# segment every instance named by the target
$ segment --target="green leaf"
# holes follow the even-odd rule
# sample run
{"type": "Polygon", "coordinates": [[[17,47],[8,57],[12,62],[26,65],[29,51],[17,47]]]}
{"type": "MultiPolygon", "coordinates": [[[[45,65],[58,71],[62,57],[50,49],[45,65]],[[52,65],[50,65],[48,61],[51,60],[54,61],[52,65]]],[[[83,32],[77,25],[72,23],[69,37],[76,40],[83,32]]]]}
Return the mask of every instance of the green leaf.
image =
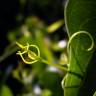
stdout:
{"type": "Polygon", "coordinates": [[[53,33],[54,32],[61,27],[64,23],[64,21],[62,20],[58,20],[60,21],[57,21],[49,26],[48,26],[47,30],[49,33],[53,33]]]}
{"type": "Polygon", "coordinates": [[[45,88],[42,92],[41,96],[52,96],[52,92],[50,90],[46,89],[45,88]]]}
{"type": "MultiPolygon", "coordinates": [[[[74,37],[70,45],[70,49],[69,54],[70,58],[69,63],[70,64],[68,69],[69,71],[66,76],[65,81],[64,85],[63,83],[64,92],[64,96],[82,96],[86,93],[80,91],[81,86],[83,86],[83,84],[88,66],[92,64],[93,65],[91,61],[93,57],[92,57],[94,53],[94,49],[93,49],[90,51],[86,51],[87,47],[88,49],[91,44],[91,41],[89,37],[85,34],[79,34],[78,36],[74,37]],[[83,78],[83,79],[81,78],[82,76],[83,78]],[[81,94],[83,95],[80,95],[81,94]]],[[[96,1],[94,0],[68,0],[66,4],[65,11],[65,23],[69,37],[69,41],[70,39],[70,37],[75,33],[81,31],[87,32],[92,35],[93,38],[96,44],[96,41],[96,9],[96,1]]],[[[96,57],[96,55],[93,56],[96,57]]],[[[87,95],[85,96],[90,96],[88,95],[87,95]]]]}
{"type": "Polygon", "coordinates": [[[13,96],[12,92],[11,91],[8,87],[4,85],[2,88],[1,92],[1,96],[13,96]]]}
{"type": "Polygon", "coordinates": [[[95,92],[93,96],[96,96],[96,92],[95,92]]]}

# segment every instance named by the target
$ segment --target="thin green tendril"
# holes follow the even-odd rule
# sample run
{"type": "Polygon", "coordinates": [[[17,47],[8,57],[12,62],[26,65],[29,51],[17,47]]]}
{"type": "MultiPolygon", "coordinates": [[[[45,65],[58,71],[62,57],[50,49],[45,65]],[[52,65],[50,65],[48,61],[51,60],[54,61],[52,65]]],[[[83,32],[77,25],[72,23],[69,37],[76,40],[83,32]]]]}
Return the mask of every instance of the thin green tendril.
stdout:
{"type": "Polygon", "coordinates": [[[38,61],[38,57],[40,57],[40,52],[39,48],[35,45],[29,45],[28,42],[26,46],[21,45],[20,43],[16,42],[16,43],[23,51],[24,52],[18,51],[17,55],[21,55],[20,56],[22,59],[24,63],[28,64],[32,64],[38,61]],[[33,61],[28,61],[24,59],[23,54],[24,54],[27,53],[30,60],[31,59],[33,61]],[[33,52],[30,50],[28,49],[31,47],[32,47],[36,48],[37,52],[37,54],[33,52]]]}
{"type": "Polygon", "coordinates": [[[90,46],[87,50],[87,51],[91,51],[93,48],[95,44],[94,45],[94,40],[91,34],[85,31],[79,31],[75,33],[70,37],[70,38],[68,42],[67,50],[68,49],[69,51],[69,46],[72,41],[74,38],[75,37],[78,35],[83,34],[84,34],[88,35],[92,42],[90,46]]]}
{"type": "Polygon", "coordinates": [[[40,56],[40,51],[38,47],[39,46],[33,45],[29,45],[28,42],[26,46],[21,45],[20,43],[16,42],[16,44],[24,51],[20,52],[22,51],[18,51],[17,54],[18,56],[19,54],[22,59],[24,63],[28,64],[32,64],[38,61],[40,61],[48,65],[50,65],[58,68],[62,70],[67,71],[67,68],[63,67],[62,66],[58,64],[54,64],[50,63],[42,58],[40,56]],[[24,59],[23,55],[27,53],[28,55],[28,59],[29,57],[30,61],[24,59]],[[34,52],[33,52],[28,48],[32,47],[36,49],[37,50],[37,54],[34,52]],[[32,61],[31,62],[31,60],[32,60],[32,61]]]}

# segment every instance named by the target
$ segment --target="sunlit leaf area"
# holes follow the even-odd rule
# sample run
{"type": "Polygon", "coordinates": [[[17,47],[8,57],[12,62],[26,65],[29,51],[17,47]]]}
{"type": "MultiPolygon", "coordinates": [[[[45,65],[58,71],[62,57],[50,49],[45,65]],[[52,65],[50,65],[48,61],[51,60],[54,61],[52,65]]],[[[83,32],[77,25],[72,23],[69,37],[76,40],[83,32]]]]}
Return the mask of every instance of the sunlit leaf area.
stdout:
{"type": "Polygon", "coordinates": [[[64,15],[64,9],[65,1],[63,0],[1,0],[0,3],[0,96],[63,96],[64,92],[62,86],[61,87],[61,82],[66,73],[66,71],[68,63],[68,59],[67,44],[68,38],[65,26],[64,15]],[[28,63],[26,62],[34,62],[32,63],[28,63]]]}

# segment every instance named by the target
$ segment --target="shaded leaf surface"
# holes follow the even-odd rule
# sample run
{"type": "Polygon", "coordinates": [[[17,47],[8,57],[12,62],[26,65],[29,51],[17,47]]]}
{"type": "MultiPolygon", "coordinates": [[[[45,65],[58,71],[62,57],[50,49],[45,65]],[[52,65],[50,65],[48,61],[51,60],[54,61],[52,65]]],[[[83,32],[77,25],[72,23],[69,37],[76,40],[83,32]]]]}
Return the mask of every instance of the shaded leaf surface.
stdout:
{"type": "MultiPolygon", "coordinates": [[[[70,62],[69,60],[70,65],[68,70],[72,72],[73,72],[73,73],[69,74],[69,72],[66,76],[65,84],[64,86],[69,88],[65,88],[64,91],[64,96],[92,96],[94,90],[94,86],[92,86],[94,82],[93,83],[91,79],[93,72],[95,72],[96,73],[95,71],[91,71],[94,70],[96,68],[95,61],[96,60],[92,59],[96,57],[96,55],[93,48],[91,51],[86,51],[87,47],[88,49],[91,44],[91,41],[89,37],[85,34],[81,34],[77,36],[72,40],[69,54],[70,56],[70,62]],[[74,74],[73,75],[74,72],[78,74],[82,76],[84,78],[82,79],[74,74]],[[88,83],[90,83],[91,81],[92,85],[88,83]]],[[[70,38],[70,36],[76,32],[81,31],[85,31],[90,33],[94,39],[95,43],[96,43],[96,10],[96,4],[95,0],[78,0],[80,1],[74,0],[68,0],[66,5],[65,14],[66,27],[69,35],[69,40],[70,38]]]]}

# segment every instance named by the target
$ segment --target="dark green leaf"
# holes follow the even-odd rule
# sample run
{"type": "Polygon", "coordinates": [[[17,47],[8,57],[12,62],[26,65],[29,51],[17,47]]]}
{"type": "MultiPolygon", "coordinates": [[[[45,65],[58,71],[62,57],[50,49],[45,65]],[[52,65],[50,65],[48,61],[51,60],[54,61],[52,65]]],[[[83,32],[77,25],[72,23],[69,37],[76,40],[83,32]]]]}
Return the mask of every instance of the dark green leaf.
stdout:
{"type": "MultiPolygon", "coordinates": [[[[83,83],[84,81],[84,79],[82,79],[81,80],[81,75],[84,78],[86,77],[86,71],[88,67],[90,64],[90,62],[94,53],[94,49],[90,50],[92,51],[86,51],[86,49],[90,47],[87,47],[91,45],[91,41],[89,37],[85,34],[79,34],[79,35],[75,37],[72,41],[70,45],[70,53],[69,51],[70,58],[69,65],[70,63],[68,70],[70,71],[67,75],[65,79],[64,92],[64,96],[78,96],[79,93],[85,94],[83,93],[85,92],[79,92],[79,89],[83,83]]],[[[65,14],[65,18],[67,31],[69,35],[69,39],[75,33],[79,31],[85,31],[92,35],[93,38],[96,43],[96,40],[96,9],[96,1],[94,0],[68,0],[67,4],[66,5],[65,14]]],[[[90,95],[85,95],[88,96],[90,95]]],[[[80,96],[82,96],[81,94],[80,96]]]]}

